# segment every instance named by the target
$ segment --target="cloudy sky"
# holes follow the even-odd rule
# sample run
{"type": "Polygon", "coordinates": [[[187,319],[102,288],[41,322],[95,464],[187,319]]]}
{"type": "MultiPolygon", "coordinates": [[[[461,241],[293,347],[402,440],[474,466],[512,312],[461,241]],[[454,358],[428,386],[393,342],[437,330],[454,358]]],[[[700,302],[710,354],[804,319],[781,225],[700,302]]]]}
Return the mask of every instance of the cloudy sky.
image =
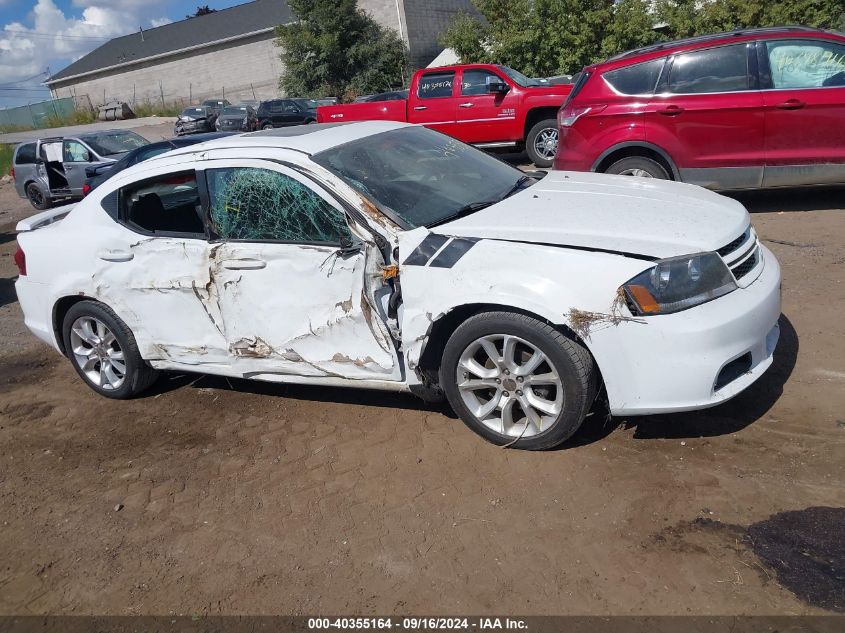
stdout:
{"type": "Polygon", "coordinates": [[[49,98],[49,91],[39,84],[45,80],[47,68],[54,73],[113,37],[136,31],[142,26],[148,28],[182,19],[195,12],[198,5],[208,5],[212,8],[219,9],[242,3],[246,0],[0,0],[0,100],[0,107],[20,105],[49,98]]]}

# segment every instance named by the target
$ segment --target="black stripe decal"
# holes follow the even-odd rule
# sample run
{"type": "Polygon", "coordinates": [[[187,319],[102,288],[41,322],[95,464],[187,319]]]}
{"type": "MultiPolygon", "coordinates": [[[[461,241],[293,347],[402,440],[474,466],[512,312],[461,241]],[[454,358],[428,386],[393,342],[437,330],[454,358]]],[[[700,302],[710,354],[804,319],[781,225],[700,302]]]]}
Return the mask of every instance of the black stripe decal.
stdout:
{"type": "Polygon", "coordinates": [[[446,236],[434,234],[429,234],[416,248],[404,262],[403,265],[414,266],[424,266],[439,249],[450,239],[446,236]]]}
{"type": "Polygon", "coordinates": [[[478,238],[454,238],[436,257],[429,265],[430,267],[449,268],[453,267],[457,261],[461,259],[479,240],[478,238]]]}
{"type": "Polygon", "coordinates": [[[659,261],[660,258],[652,256],[637,253],[592,247],[552,243],[538,242],[523,240],[515,240],[491,238],[501,242],[524,244],[531,244],[535,245],[591,252],[606,253],[636,259],[647,261],[659,261]]]}

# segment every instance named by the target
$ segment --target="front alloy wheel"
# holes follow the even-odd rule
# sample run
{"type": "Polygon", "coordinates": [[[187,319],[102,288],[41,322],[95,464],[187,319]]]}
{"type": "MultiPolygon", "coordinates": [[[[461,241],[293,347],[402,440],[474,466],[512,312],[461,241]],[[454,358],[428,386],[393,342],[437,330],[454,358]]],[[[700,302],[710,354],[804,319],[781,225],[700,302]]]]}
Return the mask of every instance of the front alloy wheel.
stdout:
{"type": "Polygon", "coordinates": [[[529,315],[507,312],[485,312],[471,317],[459,326],[446,343],[439,372],[440,385],[452,407],[469,428],[495,444],[531,450],[543,450],[559,445],[571,436],[581,424],[595,397],[597,375],[591,355],[581,343],[558,329],[529,315]]]}
{"type": "Polygon", "coordinates": [[[548,119],[539,122],[532,127],[526,138],[526,151],[529,157],[536,167],[547,168],[551,167],[557,150],[560,136],[556,119],[548,119]]]}
{"type": "Polygon", "coordinates": [[[474,341],[464,350],[457,367],[456,382],[464,403],[478,420],[493,431],[509,437],[532,437],[551,427],[564,407],[564,393],[560,375],[546,356],[535,346],[516,336],[501,334],[483,336],[474,341]]]}

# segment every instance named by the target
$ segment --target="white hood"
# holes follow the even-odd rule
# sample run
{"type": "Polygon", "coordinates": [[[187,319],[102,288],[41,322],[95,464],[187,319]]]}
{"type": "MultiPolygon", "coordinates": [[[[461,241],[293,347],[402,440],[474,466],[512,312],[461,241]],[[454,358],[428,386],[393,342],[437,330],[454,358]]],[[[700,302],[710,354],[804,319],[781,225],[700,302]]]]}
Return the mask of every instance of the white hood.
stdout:
{"type": "Polygon", "coordinates": [[[747,211],[739,202],[696,186],[654,179],[588,173],[553,171],[537,184],[492,206],[468,216],[439,226],[436,231],[447,235],[541,243],[623,252],[661,258],[715,250],[724,246],[743,233],[750,221],[747,211]]]}

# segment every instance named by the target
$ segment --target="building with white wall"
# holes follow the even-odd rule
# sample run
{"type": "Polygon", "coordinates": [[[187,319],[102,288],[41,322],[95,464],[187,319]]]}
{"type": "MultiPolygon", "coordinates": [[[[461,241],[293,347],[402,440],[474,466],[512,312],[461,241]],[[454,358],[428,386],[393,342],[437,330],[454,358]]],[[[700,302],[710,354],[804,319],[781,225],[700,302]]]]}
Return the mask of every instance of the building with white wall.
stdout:
{"type": "MultiPolygon", "coordinates": [[[[284,0],[254,0],[237,6],[113,39],[53,75],[47,83],[55,98],[72,97],[96,106],[115,99],[133,104],[156,103],[194,103],[207,98],[225,98],[233,102],[250,99],[262,100],[279,96],[278,81],[283,69],[275,42],[275,27],[295,19],[284,0]]],[[[441,50],[437,40],[458,11],[473,11],[470,0],[358,0],[358,6],[369,12],[381,24],[398,32],[409,48],[412,64],[416,67],[426,66],[441,50]]]]}

